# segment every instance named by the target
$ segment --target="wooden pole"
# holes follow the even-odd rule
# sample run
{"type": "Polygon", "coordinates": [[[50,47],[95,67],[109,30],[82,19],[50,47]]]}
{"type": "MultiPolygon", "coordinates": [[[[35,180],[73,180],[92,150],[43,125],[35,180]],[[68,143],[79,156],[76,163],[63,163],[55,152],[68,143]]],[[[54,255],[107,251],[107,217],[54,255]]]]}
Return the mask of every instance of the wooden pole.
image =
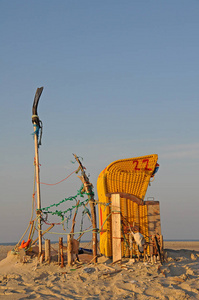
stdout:
{"type": "Polygon", "coordinates": [[[48,239],[46,239],[45,242],[45,262],[46,260],[49,264],[50,263],[51,257],[50,241],[49,239],[48,239]]]}
{"type": "MultiPolygon", "coordinates": [[[[36,132],[37,128],[38,127],[34,126],[34,135],[35,151],[35,155],[36,173],[36,177],[37,195],[37,200],[38,218],[38,231],[39,249],[39,255],[41,255],[42,251],[42,241],[41,228],[42,230],[41,221],[41,211],[40,213],[41,207],[41,202],[40,185],[40,180],[39,163],[38,146],[38,138],[36,132]]],[[[36,125],[36,123],[33,124],[36,125]]]]}
{"type": "Polygon", "coordinates": [[[58,252],[58,265],[60,265],[60,245],[59,243],[58,252]]]}
{"type": "Polygon", "coordinates": [[[163,235],[160,235],[160,250],[162,257],[163,262],[164,260],[164,246],[163,235]]]}
{"type": "Polygon", "coordinates": [[[59,239],[59,248],[61,259],[61,268],[65,267],[64,266],[64,261],[63,246],[63,239],[61,236],[59,239]]]}
{"type": "Polygon", "coordinates": [[[111,205],[112,213],[112,248],[113,262],[117,261],[122,259],[121,240],[121,221],[120,202],[120,195],[118,194],[112,194],[111,197],[112,207],[111,205]]]}
{"type": "Polygon", "coordinates": [[[70,234],[68,234],[67,239],[67,254],[68,266],[71,266],[73,261],[73,256],[72,249],[73,251],[72,246],[72,235],[70,234]]]}
{"type": "Polygon", "coordinates": [[[84,188],[87,193],[89,196],[89,202],[91,210],[91,216],[93,231],[93,240],[92,238],[93,246],[93,254],[95,264],[97,261],[97,232],[96,227],[97,229],[96,215],[95,202],[92,189],[92,185],[89,180],[84,170],[84,168],[82,164],[76,154],[73,154],[76,160],[79,164],[79,168],[81,171],[82,175],[80,178],[84,185],[84,188]]]}
{"type": "Polygon", "coordinates": [[[32,121],[34,128],[34,135],[35,155],[35,162],[36,174],[36,178],[37,184],[36,182],[37,190],[37,199],[38,219],[38,230],[39,250],[39,257],[42,253],[42,247],[41,220],[41,204],[40,185],[40,180],[39,163],[38,144],[38,131],[40,123],[39,116],[38,118],[37,112],[37,108],[39,100],[43,90],[43,87],[37,89],[34,100],[32,110],[32,121]]]}

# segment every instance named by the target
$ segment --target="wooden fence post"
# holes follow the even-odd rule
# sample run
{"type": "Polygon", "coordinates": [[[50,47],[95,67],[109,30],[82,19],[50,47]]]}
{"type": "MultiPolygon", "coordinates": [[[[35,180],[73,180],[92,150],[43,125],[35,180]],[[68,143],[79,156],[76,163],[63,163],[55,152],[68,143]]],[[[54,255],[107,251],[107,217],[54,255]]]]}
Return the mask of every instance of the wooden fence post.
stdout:
{"type": "Polygon", "coordinates": [[[67,239],[67,252],[68,266],[71,266],[73,261],[73,256],[72,249],[73,251],[72,246],[72,235],[70,234],[68,234],[67,239]]]}
{"type": "Polygon", "coordinates": [[[49,264],[51,259],[51,254],[50,241],[51,240],[47,239],[45,241],[45,261],[48,261],[49,264]]]}
{"type": "Polygon", "coordinates": [[[117,261],[122,259],[121,242],[121,221],[120,202],[120,195],[118,194],[113,194],[111,195],[112,207],[112,250],[113,262],[117,261]]]}
{"type": "Polygon", "coordinates": [[[63,246],[63,239],[61,236],[59,239],[59,248],[61,259],[61,268],[65,267],[64,266],[64,261],[63,246]]]}

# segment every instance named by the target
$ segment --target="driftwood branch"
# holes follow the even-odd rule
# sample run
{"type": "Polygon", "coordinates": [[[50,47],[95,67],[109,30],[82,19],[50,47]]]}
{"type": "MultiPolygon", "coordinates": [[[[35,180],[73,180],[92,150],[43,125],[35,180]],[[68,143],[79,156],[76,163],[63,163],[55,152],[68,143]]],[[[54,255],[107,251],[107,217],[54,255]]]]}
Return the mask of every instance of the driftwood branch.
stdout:
{"type": "Polygon", "coordinates": [[[76,208],[72,222],[71,232],[69,233],[74,233],[74,229],[76,221],[75,221],[77,213],[79,202],[80,204],[80,200],[78,200],[76,208]]]}
{"type": "Polygon", "coordinates": [[[82,173],[81,179],[84,185],[84,188],[87,193],[89,196],[89,202],[91,210],[91,215],[93,230],[93,252],[94,262],[97,262],[97,232],[96,227],[97,229],[96,214],[95,203],[94,196],[92,188],[93,187],[88,178],[85,172],[85,169],[79,159],[76,154],[73,154],[75,158],[79,165],[79,169],[81,170],[81,175],[82,173]]]}
{"type": "MultiPolygon", "coordinates": [[[[42,236],[45,234],[54,227],[54,224],[52,224],[49,228],[44,231],[41,235],[42,236]]],[[[32,245],[36,243],[38,241],[39,237],[37,237],[32,243],[32,245]]]]}

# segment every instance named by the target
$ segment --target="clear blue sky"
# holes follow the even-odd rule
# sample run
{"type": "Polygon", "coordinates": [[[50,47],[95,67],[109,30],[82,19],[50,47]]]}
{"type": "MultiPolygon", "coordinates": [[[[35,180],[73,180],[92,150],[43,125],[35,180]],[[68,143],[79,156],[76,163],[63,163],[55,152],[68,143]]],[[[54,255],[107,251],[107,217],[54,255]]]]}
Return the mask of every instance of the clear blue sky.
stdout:
{"type": "MultiPolygon", "coordinates": [[[[159,157],[160,169],[153,184],[148,190],[146,197],[153,197],[160,201],[162,230],[165,239],[199,239],[198,171],[199,167],[199,128],[198,124],[199,106],[199,2],[179,0],[157,1],[129,1],[106,0],[96,1],[62,1],[9,1],[1,0],[0,5],[0,94],[1,108],[0,115],[1,125],[0,188],[0,242],[18,241],[27,226],[30,217],[32,196],[34,145],[32,135],[31,110],[36,87],[44,86],[38,109],[39,115],[44,124],[42,146],[40,150],[41,182],[56,182],[65,177],[77,167],[70,162],[74,153],[82,157],[95,189],[98,175],[111,162],[118,159],[157,153],[159,157]]],[[[57,202],[66,197],[74,194],[81,184],[75,174],[70,180],[52,188],[41,186],[42,207],[57,202]]]]}

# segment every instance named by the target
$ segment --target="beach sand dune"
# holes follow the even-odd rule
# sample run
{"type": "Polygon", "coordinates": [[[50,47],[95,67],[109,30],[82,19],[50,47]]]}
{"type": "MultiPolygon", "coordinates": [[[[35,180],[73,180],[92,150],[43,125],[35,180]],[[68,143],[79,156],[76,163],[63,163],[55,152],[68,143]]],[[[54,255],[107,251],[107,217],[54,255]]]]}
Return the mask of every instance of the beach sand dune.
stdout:
{"type": "MultiPolygon", "coordinates": [[[[55,261],[49,264],[45,263],[41,265],[36,258],[28,258],[24,264],[22,257],[10,254],[0,262],[0,299],[11,299],[15,300],[30,299],[111,299],[171,299],[199,299],[199,249],[198,251],[199,242],[194,242],[195,245],[189,243],[183,247],[178,243],[165,250],[168,258],[161,266],[160,263],[152,264],[149,262],[136,262],[132,259],[123,259],[121,264],[111,264],[111,260],[105,257],[99,257],[98,264],[87,264],[86,261],[90,261],[93,256],[85,255],[81,258],[82,262],[70,267],[61,268],[55,261]]],[[[13,247],[5,246],[1,246],[0,253],[6,251],[13,247]]],[[[169,246],[166,241],[165,246],[169,246]]]]}

